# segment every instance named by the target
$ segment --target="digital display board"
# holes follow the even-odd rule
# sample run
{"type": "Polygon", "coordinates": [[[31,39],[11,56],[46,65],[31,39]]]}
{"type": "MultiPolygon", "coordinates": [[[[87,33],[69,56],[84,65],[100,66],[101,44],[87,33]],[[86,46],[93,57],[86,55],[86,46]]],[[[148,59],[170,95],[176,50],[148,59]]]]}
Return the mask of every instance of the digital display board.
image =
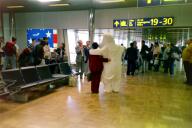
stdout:
{"type": "Polygon", "coordinates": [[[126,28],[135,27],[148,27],[163,26],[173,26],[174,22],[174,17],[156,17],[152,18],[146,18],[130,19],[114,19],[113,22],[113,28],[116,29],[126,28]]]}

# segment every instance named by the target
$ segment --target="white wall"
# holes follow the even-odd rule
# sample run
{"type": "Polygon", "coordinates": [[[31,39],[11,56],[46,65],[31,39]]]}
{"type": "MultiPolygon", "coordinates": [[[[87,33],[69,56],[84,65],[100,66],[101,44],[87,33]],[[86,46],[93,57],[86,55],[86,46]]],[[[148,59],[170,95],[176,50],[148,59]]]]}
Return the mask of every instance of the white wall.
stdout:
{"type": "Polygon", "coordinates": [[[96,10],[95,13],[95,18],[96,16],[95,23],[95,28],[113,28],[113,23],[112,23],[114,19],[131,19],[136,18],[155,17],[168,16],[172,16],[175,18],[175,22],[174,26],[176,27],[191,26],[192,26],[192,18],[191,13],[192,9],[192,5],[176,5],[172,6],[160,6],[150,7],[132,8],[126,8],[110,9],[106,9],[96,10]]]}
{"type": "MultiPolygon", "coordinates": [[[[26,13],[17,13],[15,14],[16,24],[16,33],[17,41],[20,47],[26,47],[26,41],[27,43],[26,34],[26,30],[29,28],[45,28],[64,29],[70,28],[77,29],[88,29],[88,11],[66,11],[64,12],[44,12],[26,13]]],[[[63,39],[58,39],[61,40],[63,39]]]]}
{"type": "Polygon", "coordinates": [[[4,32],[4,40],[5,42],[10,40],[10,35],[9,22],[9,14],[8,13],[4,13],[3,16],[3,24],[4,30],[3,28],[4,32]]]}

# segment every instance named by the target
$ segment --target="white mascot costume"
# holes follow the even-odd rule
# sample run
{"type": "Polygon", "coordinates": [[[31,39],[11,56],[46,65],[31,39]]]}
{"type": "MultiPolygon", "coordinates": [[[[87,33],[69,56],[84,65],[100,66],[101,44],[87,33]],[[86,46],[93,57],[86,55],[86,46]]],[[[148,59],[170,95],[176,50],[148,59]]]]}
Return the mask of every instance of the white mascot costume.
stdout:
{"type": "Polygon", "coordinates": [[[103,40],[101,44],[101,49],[96,49],[93,54],[97,55],[101,55],[105,58],[111,59],[110,60],[110,61],[106,63],[104,63],[104,68],[102,74],[102,79],[101,79],[104,84],[104,91],[107,92],[119,92],[121,79],[122,68],[121,59],[124,49],[123,47],[116,45],[113,36],[109,34],[104,34],[103,40]]]}

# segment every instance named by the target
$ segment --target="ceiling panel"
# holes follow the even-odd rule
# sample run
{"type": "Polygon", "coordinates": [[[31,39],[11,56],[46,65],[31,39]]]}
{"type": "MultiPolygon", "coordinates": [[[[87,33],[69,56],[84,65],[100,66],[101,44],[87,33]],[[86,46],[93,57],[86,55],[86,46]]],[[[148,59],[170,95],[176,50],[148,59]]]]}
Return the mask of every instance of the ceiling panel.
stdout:
{"type": "MultiPolygon", "coordinates": [[[[37,11],[35,12],[42,11],[60,11],[77,10],[87,10],[91,8],[96,9],[101,9],[118,8],[133,7],[137,7],[137,0],[125,0],[124,2],[114,3],[108,3],[102,4],[98,2],[95,2],[99,0],[62,0],[59,2],[51,2],[51,3],[56,4],[65,3],[69,3],[70,5],[71,6],[59,7],[49,7],[48,4],[51,4],[49,3],[41,3],[36,0],[0,0],[0,9],[1,9],[6,12],[12,11],[15,12],[32,12],[37,11]],[[12,9],[7,9],[7,6],[15,6],[17,5],[24,6],[24,8],[12,9]]],[[[187,0],[187,3],[185,2],[184,4],[191,4],[192,0],[187,0]]],[[[178,4],[180,3],[175,3],[174,1],[172,2],[168,2],[172,5],[174,4],[178,4]]]]}
{"type": "Polygon", "coordinates": [[[53,3],[58,3],[56,4],[65,3],[69,3],[70,5],[71,6],[59,7],[50,7],[47,5],[51,3],[41,3],[36,0],[0,0],[0,5],[2,10],[4,11],[8,11],[25,12],[42,11],[56,11],[73,10],[83,10],[93,8],[98,9],[115,8],[132,7],[136,7],[137,5],[137,0],[125,0],[125,2],[115,3],[111,3],[101,4],[97,2],[95,1],[97,0],[62,0],[59,2],[50,2],[53,3]],[[24,8],[12,9],[7,9],[7,6],[19,6],[17,5],[24,6],[24,8]]]}

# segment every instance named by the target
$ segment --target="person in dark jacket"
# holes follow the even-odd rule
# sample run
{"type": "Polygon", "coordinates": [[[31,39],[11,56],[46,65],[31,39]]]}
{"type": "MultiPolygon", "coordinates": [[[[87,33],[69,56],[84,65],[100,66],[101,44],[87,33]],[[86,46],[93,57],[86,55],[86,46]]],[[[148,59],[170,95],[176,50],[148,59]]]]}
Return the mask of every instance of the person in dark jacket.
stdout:
{"type": "Polygon", "coordinates": [[[31,57],[32,59],[32,54],[30,48],[25,48],[20,55],[18,60],[19,66],[20,67],[32,66],[33,64],[32,60],[31,57]]]}
{"type": "Polygon", "coordinates": [[[174,64],[175,60],[179,59],[180,58],[175,58],[174,55],[175,54],[179,55],[177,47],[172,43],[171,42],[170,52],[168,54],[168,62],[169,66],[168,64],[169,68],[168,66],[170,74],[173,78],[174,74],[174,64]]]}
{"type": "Polygon", "coordinates": [[[128,62],[127,67],[127,75],[134,75],[136,67],[136,61],[138,58],[138,53],[137,48],[134,47],[134,43],[129,44],[131,45],[131,47],[127,49],[126,53],[125,58],[127,61],[128,62]]]}
{"type": "Polygon", "coordinates": [[[89,60],[89,67],[91,74],[91,89],[92,93],[98,93],[99,91],[99,86],[101,78],[101,76],[103,69],[103,62],[107,62],[110,61],[106,58],[104,58],[100,55],[92,55],[93,52],[94,54],[94,49],[97,49],[98,48],[98,44],[97,43],[93,43],[92,45],[92,49],[90,49],[89,60]]]}
{"type": "Polygon", "coordinates": [[[34,65],[38,65],[41,64],[42,60],[44,57],[44,52],[43,48],[45,44],[45,41],[42,40],[40,44],[36,45],[32,52],[34,60],[34,65]]]}
{"type": "Polygon", "coordinates": [[[144,40],[142,40],[142,45],[141,52],[140,53],[143,61],[142,66],[142,72],[143,74],[146,70],[147,72],[148,66],[148,59],[147,61],[148,57],[148,54],[150,49],[149,49],[147,45],[146,45],[144,40]]]}
{"type": "Polygon", "coordinates": [[[59,48],[56,49],[56,53],[58,54],[58,62],[64,62],[65,49],[65,45],[66,44],[62,43],[59,48]]]}

